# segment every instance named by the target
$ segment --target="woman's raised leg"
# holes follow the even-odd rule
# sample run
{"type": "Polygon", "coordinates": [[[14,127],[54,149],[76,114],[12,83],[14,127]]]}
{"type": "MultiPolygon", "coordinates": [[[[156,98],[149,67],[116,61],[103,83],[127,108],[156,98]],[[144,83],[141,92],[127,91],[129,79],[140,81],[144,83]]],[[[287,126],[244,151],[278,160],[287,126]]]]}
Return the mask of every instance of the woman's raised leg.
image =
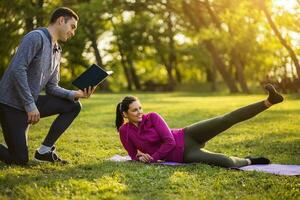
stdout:
{"type": "Polygon", "coordinates": [[[198,122],[189,126],[185,127],[185,133],[195,140],[199,143],[202,144],[208,141],[220,133],[224,131],[234,125],[238,123],[249,119],[255,116],[265,110],[272,105],[283,101],[283,97],[278,93],[272,85],[268,85],[265,87],[269,94],[268,99],[240,108],[227,114],[210,119],[198,122]]]}

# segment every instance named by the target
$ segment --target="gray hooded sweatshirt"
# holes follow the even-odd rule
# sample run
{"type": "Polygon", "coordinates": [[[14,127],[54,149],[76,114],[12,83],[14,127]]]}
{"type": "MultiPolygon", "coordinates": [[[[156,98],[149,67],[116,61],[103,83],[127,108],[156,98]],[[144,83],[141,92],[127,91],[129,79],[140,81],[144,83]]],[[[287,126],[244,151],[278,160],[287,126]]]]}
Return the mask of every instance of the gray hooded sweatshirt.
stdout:
{"type": "Polygon", "coordinates": [[[64,89],[58,85],[59,79],[61,52],[60,47],[56,44],[52,45],[50,34],[46,28],[34,30],[24,36],[19,47],[10,64],[0,81],[0,103],[28,112],[30,112],[37,109],[36,102],[41,91],[45,88],[46,95],[47,94],[67,99],[74,101],[75,91],[64,89]]]}

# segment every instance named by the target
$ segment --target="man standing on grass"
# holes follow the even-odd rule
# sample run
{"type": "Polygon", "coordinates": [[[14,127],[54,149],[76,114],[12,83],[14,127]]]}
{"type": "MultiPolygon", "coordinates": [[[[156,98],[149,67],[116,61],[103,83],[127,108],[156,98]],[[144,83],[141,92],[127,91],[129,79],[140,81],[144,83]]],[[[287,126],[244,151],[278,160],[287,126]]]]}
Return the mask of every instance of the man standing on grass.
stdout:
{"type": "Polygon", "coordinates": [[[58,41],[65,41],[74,36],[79,18],[73,10],[65,7],[57,8],[51,15],[49,27],[34,30],[25,35],[21,42],[15,55],[0,82],[0,121],[6,146],[0,144],[0,160],[8,164],[24,165],[28,163],[27,131],[30,125],[38,123],[40,118],[58,114],[57,118],[53,122],[47,135],[39,149],[35,152],[35,160],[45,162],[56,162],[67,163],[67,161],[63,160],[56,154],[54,145],[57,140],[71,124],[81,110],[81,105],[78,98],[87,98],[94,92],[95,88],[88,88],[83,91],[79,90],[76,91],[68,90],[58,86],[61,54],[61,48],[58,44],[58,41]],[[45,88],[46,95],[38,95],[45,88]]]}

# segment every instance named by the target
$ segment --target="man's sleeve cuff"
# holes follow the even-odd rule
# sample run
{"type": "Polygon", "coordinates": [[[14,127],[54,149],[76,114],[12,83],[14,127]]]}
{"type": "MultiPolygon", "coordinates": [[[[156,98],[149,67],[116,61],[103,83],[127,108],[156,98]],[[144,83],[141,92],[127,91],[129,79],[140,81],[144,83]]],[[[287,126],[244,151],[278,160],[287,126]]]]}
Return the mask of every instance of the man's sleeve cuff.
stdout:
{"type": "Polygon", "coordinates": [[[34,103],[30,103],[32,104],[25,105],[25,108],[26,112],[31,112],[37,109],[36,104],[34,103]]]}
{"type": "Polygon", "coordinates": [[[75,92],[77,91],[72,90],[68,93],[67,97],[69,100],[74,101],[78,101],[78,99],[75,99],[75,92]]]}

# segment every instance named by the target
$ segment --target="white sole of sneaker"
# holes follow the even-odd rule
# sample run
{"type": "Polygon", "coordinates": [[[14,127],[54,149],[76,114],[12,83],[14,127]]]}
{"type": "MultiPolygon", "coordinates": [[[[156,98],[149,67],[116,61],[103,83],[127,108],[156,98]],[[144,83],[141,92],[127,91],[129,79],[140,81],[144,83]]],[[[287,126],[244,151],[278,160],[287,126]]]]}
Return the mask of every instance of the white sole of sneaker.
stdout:
{"type": "Polygon", "coordinates": [[[40,163],[53,163],[49,161],[39,160],[35,158],[32,160],[40,163]]]}

